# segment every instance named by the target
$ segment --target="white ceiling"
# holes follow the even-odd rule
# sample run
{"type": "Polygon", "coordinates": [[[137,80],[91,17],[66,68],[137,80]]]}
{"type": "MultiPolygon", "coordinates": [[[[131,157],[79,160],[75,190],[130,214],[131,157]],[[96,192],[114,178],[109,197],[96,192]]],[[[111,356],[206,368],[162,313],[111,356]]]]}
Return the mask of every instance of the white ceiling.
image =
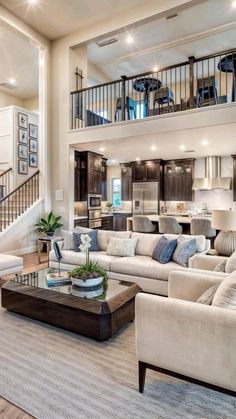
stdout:
{"type": "Polygon", "coordinates": [[[10,89],[1,87],[1,90],[7,93],[22,99],[29,99],[38,96],[39,61],[38,51],[30,42],[28,38],[1,21],[0,22],[0,55],[1,59],[0,64],[0,83],[10,81],[10,79],[15,79],[15,89],[10,89]]]}
{"type": "Polygon", "coordinates": [[[190,56],[199,57],[223,50],[236,47],[236,8],[232,8],[232,0],[208,0],[197,5],[179,12],[176,18],[169,20],[162,18],[142,25],[129,30],[129,34],[133,37],[134,41],[131,46],[126,43],[127,32],[125,30],[121,33],[117,34],[118,42],[115,44],[101,48],[94,42],[88,45],[88,59],[107,75],[108,79],[117,79],[123,74],[132,75],[151,70],[156,66],[160,68],[170,65],[185,61],[190,56]]]}
{"type": "Polygon", "coordinates": [[[149,1],[150,0],[74,0],[39,0],[34,4],[29,5],[29,1],[25,0],[1,0],[0,4],[13,13],[22,20],[37,30],[49,39],[53,40],[73,32],[86,26],[91,25],[101,20],[107,19],[111,17],[127,11],[149,1]]]}
{"type": "Polygon", "coordinates": [[[125,138],[114,140],[92,142],[80,144],[75,148],[79,150],[90,150],[102,154],[109,159],[109,164],[113,165],[117,163],[134,161],[137,157],[145,160],[159,158],[163,159],[192,158],[200,158],[208,155],[218,155],[222,156],[235,154],[236,150],[235,137],[236,127],[236,123],[225,125],[206,127],[189,130],[184,130],[173,133],[166,132],[163,134],[148,135],[130,138],[125,138]],[[195,152],[187,153],[179,149],[183,144],[187,146],[186,150],[193,150],[195,152]],[[156,146],[156,150],[151,149],[152,146],[156,146]]]}

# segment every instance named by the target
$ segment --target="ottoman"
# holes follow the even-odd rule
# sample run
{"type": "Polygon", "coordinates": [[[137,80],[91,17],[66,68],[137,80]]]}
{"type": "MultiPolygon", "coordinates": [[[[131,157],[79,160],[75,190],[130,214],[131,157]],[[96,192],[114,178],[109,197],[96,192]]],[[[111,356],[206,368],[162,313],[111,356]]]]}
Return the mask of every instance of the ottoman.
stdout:
{"type": "Polygon", "coordinates": [[[0,278],[4,276],[11,275],[11,274],[22,273],[23,267],[23,258],[16,256],[8,255],[4,254],[0,254],[0,278]]]}

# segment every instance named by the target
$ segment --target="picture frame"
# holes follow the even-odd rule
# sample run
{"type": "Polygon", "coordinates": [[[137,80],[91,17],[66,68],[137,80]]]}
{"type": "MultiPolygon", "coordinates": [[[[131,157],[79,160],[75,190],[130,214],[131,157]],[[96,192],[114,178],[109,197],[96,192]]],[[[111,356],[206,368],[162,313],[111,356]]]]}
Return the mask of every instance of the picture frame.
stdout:
{"type": "Polygon", "coordinates": [[[18,112],[18,127],[23,128],[27,130],[28,128],[28,115],[21,112],[18,112]]]}
{"type": "Polygon", "coordinates": [[[19,159],[18,162],[18,173],[23,175],[27,175],[28,173],[28,164],[27,160],[21,159],[19,159]]]}
{"type": "Polygon", "coordinates": [[[20,128],[19,127],[18,134],[18,142],[24,144],[28,144],[28,131],[24,129],[20,128]]]}
{"type": "Polygon", "coordinates": [[[37,154],[33,153],[29,153],[29,166],[35,168],[39,167],[38,166],[38,158],[37,154]]]}
{"type": "Polygon", "coordinates": [[[35,139],[30,138],[29,141],[29,152],[36,153],[38,152],[38,141],[35,139]]]}
{"type": "Polygon", "coordinates": [[[32,139],[37,139],[38,137],[38,126],[33,124],[29,124],[29,137],[34,138],[32,139]]]}
{"type": "Polygon", "coordinates": [[[27,145],[21,144],[19,144],[18,147],[18,158],[22,159],[26,159],[27,161],[28,155],[28,149],[27,145]]]}

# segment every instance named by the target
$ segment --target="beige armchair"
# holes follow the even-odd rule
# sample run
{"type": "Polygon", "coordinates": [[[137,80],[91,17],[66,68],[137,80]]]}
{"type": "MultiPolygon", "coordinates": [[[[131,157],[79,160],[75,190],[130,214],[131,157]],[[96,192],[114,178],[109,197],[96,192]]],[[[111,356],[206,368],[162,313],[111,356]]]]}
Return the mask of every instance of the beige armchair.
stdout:
{"type": "Polygon", "coordinates": [[[139,363],[139,391],[143,392],[144,388],[146,368],[150,368],[167,374],[192,381],[218,389],[224,388],[226,392],[236,392],[236,365],[235,361],[236,345],[236,336],[235,332],[236,322],[236,311],[197,303],[195,302],[202,293],[213,285],[221,282],[223,278],[219,276],[208,275],[202,272],[187,272],[175,271],[170,274],[168,298],[145,294],[138,294],[136,298],[136,338],[137,356],[139,363]]]}

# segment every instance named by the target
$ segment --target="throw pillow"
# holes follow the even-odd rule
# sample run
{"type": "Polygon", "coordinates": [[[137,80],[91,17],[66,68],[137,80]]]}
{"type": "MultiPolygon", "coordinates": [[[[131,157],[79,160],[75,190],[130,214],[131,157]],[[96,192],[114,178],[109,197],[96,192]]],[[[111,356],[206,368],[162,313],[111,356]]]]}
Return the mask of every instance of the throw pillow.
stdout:
{"type": "Polygon", "coordinates": [[[217,289],[219,285],[217,284],[207,289],[204,293],[203,292],[199,298],[198,297],[197,303],[199,303],[207,305],[211,305],[217,289]]]}
{"type": "Polygon", "coordinates": [[[221,282],[216,292],[212,302],[212,305],[219,307],[221,307],[231,309],[236,309],[236,273],[234,272],[221,282]]]}
{"type": "Polygon", "coordinates": [[[111,236],[106,252],[107,255],[123,257],[131,257],[135,256],[135,249],[137,244],[137,240],[136,238],[132,239],[123,239],[112,237],[111,236]]]}
{"type": "Polygon", "coordinates": [[[63,250],[74,250],[75,248],[73,232],[68,231],[64,230],[61,230],[61,232],[63,239],[63,247],[62,245],[63,250]]]}
{"type": "Polygon", "coordinates": [[[84,233],[76,233],[78,232],[73,233],[74,239],[75,248],[75,252],[80,252],[81,238],[82,235],[85,234],[89,235],[91,239],[91,246],[89,250],[92,251],[100,251],[97,238],[97,230],[91,230],[91,231],[84,233]]]}
{"type": "Polygon", "coordinates": [[[162,236],[156,245],[153,251],[152,255],[152,259],[153,259],[163,264],[165,264],[169,262],[172,258],[172,257],[177,245],[177,239],[172,240],[168,240],[165,236],[162,236]]]}
{"type": "Polygon", "coordinates": [[[231,273],[236,270],[236,250],[228,259],[226,263],[225,272],[227,273],[231,273]]]}
{"type": "Polygon", "coordinates": [[[196,252],[197,247],[196,243],[196,239],[186,239],[184,238],[180,235],[177,240],[177,246],[174,252],[172,259],[174,261],[178,264],[182,266],[187,267],[189,258],[193,256],[196,252]]]}
{"type": "Polygon", "coordinates": [[[218,272],[225,272],[226,265],[227,261],[227,259],[224,260],[218,264],[217,265],[214,269],[213,271],[218,272]]]}
{"type": "Polygon", "coordinates": [[[93,231],[92,229],[84,227],[78,226],[75,227],[75,232],[79,233],[86,234],[89,232],[93,231]]]}

